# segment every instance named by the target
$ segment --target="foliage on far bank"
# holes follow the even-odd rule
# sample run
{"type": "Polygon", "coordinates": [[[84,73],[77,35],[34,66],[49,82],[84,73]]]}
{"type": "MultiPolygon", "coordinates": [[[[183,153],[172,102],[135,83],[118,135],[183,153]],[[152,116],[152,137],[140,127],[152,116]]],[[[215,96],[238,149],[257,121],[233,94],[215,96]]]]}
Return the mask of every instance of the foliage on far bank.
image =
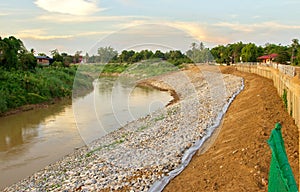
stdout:
{"type": "MultiPolygon", "coordinates": [[[[73,83],[75,77],[77,66],[66,68],[56,68],[52,67],[46,68],[36,68],[35,72],[19,70],[12,70],[8,71],[0,68],[0,114],[10,109],[19,107],[23,105],[40,103],[50,101],[54,98],[58,98],[69,97],[72,95],[73,83]]],[[[82,79],[76,84],[83,89],[92,89],[92,84],[90,83],[89,76],[81,74],[82,75],[76,75],[76,78],[82,79]]]]}
{"type": "Polygon", "coordinates": [[[20,39],[15,38],[14,36],[10,36],[10,37],[2,39],[0,36],[0,67],[1,67],[8,70],[12,69],[19,70],[34,70],[37,65],[37,62],[32,50],[29,52],[25,47],[23,43],[20,39]]]}
{"type": "Polygon", "coordinates": [[[117,51],[110,47],[100,47],[98,50],[98,55],[94,55],[90,56],[87,53],[85,57],[87,63],[100,63],[127,64],[131,64],[151,59],[160,59],[168,62],[176,66],[177,66],[184,63],[192,63],[191,59],[179,50],[173,50],[163,53],[162,51],[158,50],[154,52],[150,50],[143,50],[139,52],[132,50],[124,50],[119,54],[118,55],[117,51]]]}
{"type": "Polygon", "coordinates": [[[277,58],[274,61],[278,63],[285,64],[300,65],[300,45],[298,39],[293,39],[291,44],[286,46],[280,44],[278,45],[270,43],[267,43],[263,46],[259,46],[253,43],[247,43],[247,44],[240,42],[224,45],[219,45],[215,47],[210,50],[212,55],[217,63],[225,63],[230,64],[228,63],[251,62],[258,62],[257,58],[263,55],[278,54],[277,58]]]}

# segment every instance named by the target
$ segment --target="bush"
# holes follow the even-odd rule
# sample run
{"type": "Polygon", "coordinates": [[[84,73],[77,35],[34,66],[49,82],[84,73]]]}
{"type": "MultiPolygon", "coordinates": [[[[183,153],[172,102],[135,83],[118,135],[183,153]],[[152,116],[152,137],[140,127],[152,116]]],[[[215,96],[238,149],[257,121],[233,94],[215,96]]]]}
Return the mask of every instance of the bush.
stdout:
{"type": "MultiPolygon", "coordinates": [[[[34,71],[29,71],[13,70],[7,71],[3,69],[0,69],[0,114],[10,109],[22,106],[28,104],[34,104],[49,101],[54,98],[70,97],[72,95],[73,83],[75,77],[76,71],[76,67],[64,68],[49,67],[45,68],[38,68],[34,71]]],[[[90,79],[89,75],[81,74],[77,77],[82,85],[79,87],[82,89],[86,89],[91,90],[93,86],[91,80],[85,80],[90,79]]]]}

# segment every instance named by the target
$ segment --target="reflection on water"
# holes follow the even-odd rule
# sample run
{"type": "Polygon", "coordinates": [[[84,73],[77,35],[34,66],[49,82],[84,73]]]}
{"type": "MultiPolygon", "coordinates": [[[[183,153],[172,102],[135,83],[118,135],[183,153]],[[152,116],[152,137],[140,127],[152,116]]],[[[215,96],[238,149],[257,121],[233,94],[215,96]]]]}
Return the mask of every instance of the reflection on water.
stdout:
{"type": "Polygon", "coordinates": [[[65,101],[52,105],[47,108],[37,109],[6,117],[0,118],[0,189],[30,175],[36,171],[57,160],[63,156],[71,152],[77,147],[84,145],[84,142],[88,142],[100,137],[134,119],[144,116],[168,103],[171,98],[168,93],[146,88],[135,87],[135,83],[127,79],[103,78],[95,84],[95,91],[83,97],[73,100],[72,106],[70,101],[65,101]],[[75,122],[74,113],[76,118],[75,122]]]}
{"type": "Polygon", "coordinates": [[[77,99],[73,104],[74,113],[76,120],[78,129],[83,141],[87,144],[96,139],[116,129],[125,125],[125,124],[138,118],[146,115],[166,105],[172,98],[167,92],[163,92],[153,89],[148,88],[136,87],[136,83],[133,79],[121,77],[112,77],[108,78],[106,77],[94,82],[94,92],[81,99],[77,99]]]}
{"type": "Polygon", "coordinates": [[[76,147],[82,146],[83,143],[77,131],[76,125],[73,118],[71,105],[70,102],[61,102],[43,109],[37,109],[6,117],[0,119],[0,187],[13,183],[27,176],[60,158],[64,155],[71,152],[76,147]]]}

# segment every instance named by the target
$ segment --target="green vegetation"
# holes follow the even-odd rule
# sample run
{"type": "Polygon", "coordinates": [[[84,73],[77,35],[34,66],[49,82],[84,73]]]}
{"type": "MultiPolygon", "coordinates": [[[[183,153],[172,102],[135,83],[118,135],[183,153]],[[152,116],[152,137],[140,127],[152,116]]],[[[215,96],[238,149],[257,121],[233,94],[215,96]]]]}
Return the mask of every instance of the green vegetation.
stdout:
{"type": "MultiPolygon", "coordinates": [[[[121,73],[141,78],[146,78],[177,70],[185,63],[203,63],[212,62],[223,63],[256,62],[258,57],[268,54],[276,53],[278,55],[275,61],[284,64],[300,65],[300,47],[298,39],[293,39],[291,45],[286,46],[266,43],[265,46],[258,46],[253,43],[245,44],[241,42],[226,45],[219,45],[211,49],[205,47],[201,41],[199,44],[192,43],[190,49],[183,53],[179,50],[172,50],[165,52],[158,50],[154,52],[150,50],[143,50],[138,52],[133,50],[123,50],[120,54],[111,47],[99,47],[97,55],[89,56],[87,53],[84,58],[80,55],[82,51],[77,51],[74,56],[69,55],[66,53],[59,53],[57,49],[51,51],[52,56],[49,67],[43,67],[37,66],[37,61],[34,55],[34,49],[28,51],[21,40],[12,36],[4,39],[0,38],[0,113],[23,105],[39,103],[49,101],[54,98],[69,97],[72,93],[73,83],[75,76],[77,67],[70,64],[75,63],[80,63],[83,59],[93,65],[80,65],[80,72],[76,76],[76,91],[79,88],[88,89],[92,89],[92,82],[91,78],[97,78],[103,74],[121,73]]],[[[284,89],[283,100],[287,109],[287,93],[284,89]]],[[[47,56],[43,53],[39,53],[40,56],[47,56]]]]}
{"type": "Polygon", "coordinates": [[[274,62],[285,64],[300,65],[300,47],[298,39],[293,39],[291,45],[284,46],[280,44],[279,45],[267,43],[263,46],[258,46],[252,43],[245,44],[241,42],[233,43],[234,44],[220,45],[215,47],[211,49],[211,53],[217,63],[237,63],[242,61],[245,62],[257,62],[257,58],[263,55],[273,54],[274,53],[278,55],[274,62]]]}
{"type": "Polygon", "coordinates": [[[165,117],[166,116],[162,115],[161,116],[154,118],[154,122],[160,121],[164,119],[165,117]]]}
{"type": "Polygon", "coordinates": [[[282,98],[285,108],[288,109],[288,105],[287,94],[287,90],[285,89],[284,88],[282,98]]]}
{"type": "Polygon", "coordinates": [[[109,144],[101,146],[95,149],[88,152],[88,153],[84,156],[89,157],[96,152],[102,150],[104,148],[109,148],[114,147],[119,144],[123,143],[125,141],[124,138],[122,138],[120,139],[115,141],[109,144]]]}
{"type": "MultiPolygon", "coordinates": [[[[8,71],[0,68],[0,114],[8,110],[28,104],[34,104],[49,101],[54,98],[70,97],[72,95],[73,83],[75,77],[77,66],[66,68],[56,68],[52,67],[44,68],[36,68],[34,72],[29,71],[13,70],[8,71]]],[[[77,75],[77,78],[82,79],[78,81],[77,86],[83,89],[92,89],[92,84],[88,83],[87,79],[91,78],[86,75],[77,75]]]]}
{"type": "Polygon", "coordinates": [[[34,70],[37,65],[37,62],[33,54],[34,50],[31,50],[31,52],[27,51],[22,41],[12,36],[8,37],[10,38],[6,38],[2,39],[0,36],[0,67],[1,67],[8,70],[12,69],[19,70],[34,70]]]}
{"type": "Polygon", "coordinates": [[[98,50],[98,55],[94,55],[90,57],[87,53],[85,57],[87,63],[100,63],[127,64],[131,64],[142,61],[152,59],[160,59],[168,62],[176,66],[177,66],[183,63],[191,63],[192,61],[184,54],[179,50],[172,50],[168,52],[164,53],[157,49],[155,53],[154,53],[150,50],[143,50],[139,52],[136,52],[132,50],[124,50],[118,55],[117,51],[110,47],[100,47],[98,50]]]}
{"type": "MultiPolygon", "coordinates": [[[[53,59],[54,62],[52,66],[48,67],[37,67],[37,60],[33,54],[34,50],[28,51],[21,40],[12,36],[4,39],[0,38],[0,114],[9,110],[15,108],[28,104],[35,104],[50,101],[55,98],[70,97],[72,94],[73,84],[75,76],[78,80],[76,83],[76,88],[87,89],[92,89],[91,77],[83,74],[76,74],[77,66],[68,67],[73,60],[79,59],[80,52],[76,52],[74,58],[66,54],[60,55],[57,50],[52,51],[53,59]]],[[[44,56],[46,55],[40,52],[39,56],[44,56]]]]}

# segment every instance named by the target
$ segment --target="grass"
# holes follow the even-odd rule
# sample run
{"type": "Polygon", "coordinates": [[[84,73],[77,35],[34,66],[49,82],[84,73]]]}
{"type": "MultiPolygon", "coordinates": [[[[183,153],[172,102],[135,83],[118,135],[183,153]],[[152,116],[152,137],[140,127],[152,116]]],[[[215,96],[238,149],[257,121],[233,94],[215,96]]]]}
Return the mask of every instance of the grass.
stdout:
{"type": "Polygon", "coordinates": [[[123,137],[122,139],[117,140],[109,144],[101,146],[91,151],[86,154],[86,157],[89,157],[96,152],[101,150],[105,148],[115,147],[115,146],[124,142],[125,141],[123,137]]]}
{"type": "Polygon", "coordinates": [[[161,116],[154,118],[155,123],[156,122],[164,119],[165,117],[166,116],[162,115],[161,116]]]}

